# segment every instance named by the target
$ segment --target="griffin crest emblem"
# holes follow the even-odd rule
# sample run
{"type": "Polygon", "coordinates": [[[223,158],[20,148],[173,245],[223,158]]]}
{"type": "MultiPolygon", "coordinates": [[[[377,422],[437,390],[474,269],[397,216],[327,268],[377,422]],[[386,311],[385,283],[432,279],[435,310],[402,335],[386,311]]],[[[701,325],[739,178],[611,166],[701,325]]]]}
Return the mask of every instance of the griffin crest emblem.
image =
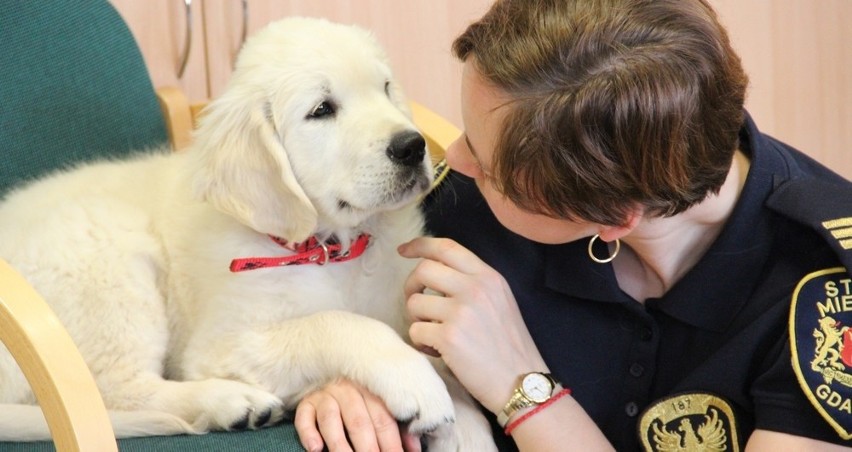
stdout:
{"type": "Polygon", "coordinates": [[[789,329],[793,367],[803,391],[814,407],[843,439],[852,439],[852,327],[852,279],[845,268],[837,267],[811,273],[800,281],[794,293],[790,312],[789,329]]]}
{"type": "Polygon", "coordinates": [[[708,452],[738,452],[739,446],[733,413],[729,404],[718,396],[705,393],[687,393],[673,396],[659,401],[645,410],[639,423],[639,433],[645,450],[649,452],[668,452],[685,451],[708,452]]]}

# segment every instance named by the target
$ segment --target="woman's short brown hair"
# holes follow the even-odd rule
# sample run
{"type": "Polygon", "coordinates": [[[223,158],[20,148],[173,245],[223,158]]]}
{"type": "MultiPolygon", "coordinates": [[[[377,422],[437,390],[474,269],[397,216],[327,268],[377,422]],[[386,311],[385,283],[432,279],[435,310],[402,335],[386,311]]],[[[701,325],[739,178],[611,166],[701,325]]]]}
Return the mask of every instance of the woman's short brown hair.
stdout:
{"type": "Polygon", "coordinates": [[[713,9],[704,0],[498,0],[488,12],[454,41],[453,50],[459,59],[472,62],[482,78],[512,99],[494,152],[493,167],[496,188],[521,208],[554,216],[620,226],[638,202],[651,215],[670,216],[681,212],[719,190],[729,169],[744,116],[743,107],[747,78],[713,9]]]}

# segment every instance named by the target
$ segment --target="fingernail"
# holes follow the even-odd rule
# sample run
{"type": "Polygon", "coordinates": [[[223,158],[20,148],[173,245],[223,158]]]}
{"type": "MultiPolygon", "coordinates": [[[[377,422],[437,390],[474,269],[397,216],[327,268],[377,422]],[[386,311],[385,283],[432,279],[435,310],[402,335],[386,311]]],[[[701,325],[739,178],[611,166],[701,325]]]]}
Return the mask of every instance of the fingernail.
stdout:
{"type": "Polygon", "coordinates": [[[416,347],[419,351],[425,354],[429,355],[433,357],[440,358],[441,354],[434,348],[426,345],[420,345],[416,347]]]}
{"type": "Polygon", "coordinates": [[[304,445],[307,451],[310,452],[322,452],[322,446],[323,445],[318,442],[310,441],[308,443],[304,445]]]}

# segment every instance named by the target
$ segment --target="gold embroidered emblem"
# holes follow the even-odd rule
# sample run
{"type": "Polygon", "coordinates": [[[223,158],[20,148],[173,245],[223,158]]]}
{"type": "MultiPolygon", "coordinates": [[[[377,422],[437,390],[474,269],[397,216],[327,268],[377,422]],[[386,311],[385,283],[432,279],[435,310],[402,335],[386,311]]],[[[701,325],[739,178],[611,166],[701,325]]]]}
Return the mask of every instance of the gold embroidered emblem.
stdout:
{"type": "Polygon", "coordinates": [[[838,240],[839,243],[844,250],[852,249],[852,217],[848,217],[822,222],[822,226],[826,229],[829,230],[833,237],[838,240]]]}
{"type": "Polygon", "coordinates": [[[639,431],[644,448],[648,452],[701,451],[712,452],[724,451],[739,452],[739,446],[733,411],[728,403],[720,397],[706,393],[687,393],[673,396],[659,401],[645,410],[640,420],[639,431]]]}
{"type": "Polygon", "coordinates": [[[852,439],[852,326],[852,279],[844,267],[835,267],[814,272],[807,275],[800,281],[793,294],[789,322],[789,330],[793,369],[805,395],[820,414],[835,430],[842,439],[852,439]]]}

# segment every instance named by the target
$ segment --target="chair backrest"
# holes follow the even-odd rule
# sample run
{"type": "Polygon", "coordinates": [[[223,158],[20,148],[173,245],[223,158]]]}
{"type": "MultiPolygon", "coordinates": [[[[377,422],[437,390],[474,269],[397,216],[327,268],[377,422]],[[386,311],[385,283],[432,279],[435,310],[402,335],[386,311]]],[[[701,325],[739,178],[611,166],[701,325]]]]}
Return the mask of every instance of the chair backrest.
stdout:
{"type": "Polygon", "coordinates": [[[0,196],[13,186],[47,172],[83,161],[126,155],[136,150],[162,145],[167,142],[167,133],[157,99],[141,54],[133,37],[120,15],[107,0],[53,0],[49,1],[1,0],[0,5],[0,137],[0,196]]]}

